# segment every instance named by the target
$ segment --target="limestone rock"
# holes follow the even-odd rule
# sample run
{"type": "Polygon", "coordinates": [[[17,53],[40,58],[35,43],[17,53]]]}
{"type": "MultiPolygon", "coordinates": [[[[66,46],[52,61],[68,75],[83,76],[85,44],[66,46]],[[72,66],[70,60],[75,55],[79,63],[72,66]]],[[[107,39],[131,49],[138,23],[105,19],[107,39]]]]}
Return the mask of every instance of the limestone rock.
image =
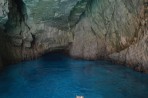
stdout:
{"type": "Polygon", "coordinates": [[[81,55],[89,54],[91,59],[93,54],[94,55],[99,55],[95,57],[105,57],[117,51],[120,51],[128,47],[133,43],[137,41],[142,35],[140,30],[142,30],[140,26],[141,21],[140,17],[142,9],[143,3],[141,0],[93,0],[94,1],[90,3],[92,4],[88,4],[85,16],[80,21],[74,28],[75,35],[73,45],[71,52],[71,56],[72,55],[76,56],[76,52],[78,57],[86,58],[81,55]],[[86,52],[82,51],[86,49],[83,48],[89,49],[93,46],[97,48],[91,50],[94,51],[99,51],[94,53],[90,52],[86,52]],[[83,44],[79,44],[81,40],[85,40],[83,44]],[[91,47],[87,42],[91,43],[91,47]],[[77,47],[79,47],[79,49],[73,49],[77,47]],[[84,36],[88,36],[89,37],[84,37],[84,36]],[[77,51],[81,51],[80,53],[77,51]],[[79,29],[79,30],[76,29],[80,28],[79,29]]]}

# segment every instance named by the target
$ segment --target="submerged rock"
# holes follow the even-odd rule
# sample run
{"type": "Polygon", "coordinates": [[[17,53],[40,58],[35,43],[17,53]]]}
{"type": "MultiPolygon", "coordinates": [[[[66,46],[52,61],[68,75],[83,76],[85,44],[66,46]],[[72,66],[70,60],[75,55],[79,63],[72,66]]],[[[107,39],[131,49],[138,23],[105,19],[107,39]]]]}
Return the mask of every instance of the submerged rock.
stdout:
{"type": "Polygon", "coordinates": [[[147,5],[148,1],[146,0],[144,2],[141,0],[7,0],[1,0],[0,5],[0,21],[1,27],[4,32],[0,32],[1,37],[0,48],[2,58],[6,59],[12,62],[36,57],[44,53],[52,50],[61,49],[68,49],[70,55],[74,57],[79,58],[91,60],[102,59],[109,59],[126,64],[141,71],[148,71],[148,59],[147,30],[147,5]],[[2,52],[6,51],[7,53],[2,52]]]}

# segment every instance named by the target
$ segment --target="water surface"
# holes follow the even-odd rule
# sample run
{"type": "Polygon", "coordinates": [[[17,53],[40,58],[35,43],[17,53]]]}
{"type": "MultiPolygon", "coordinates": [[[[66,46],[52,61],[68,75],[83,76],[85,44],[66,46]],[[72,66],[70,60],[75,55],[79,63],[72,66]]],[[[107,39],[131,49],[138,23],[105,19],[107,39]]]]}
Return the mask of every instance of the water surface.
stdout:
{"type": "Polygon", "coordinates": [[[0,73],[0,98],[75,98],[77,94],[78,95],[84,96],[86,98],[148,98],[148,75],[146,74],[141,73],[133,71],[133,70],[126,67],[120,65],[116,65],[106,61],[95,61],[75,60],[73,59],[58,53],[53,53],[44,56],[38,59],[31,61],[22,62],[18,64],[9,66],[6,70],[0,73]]]}

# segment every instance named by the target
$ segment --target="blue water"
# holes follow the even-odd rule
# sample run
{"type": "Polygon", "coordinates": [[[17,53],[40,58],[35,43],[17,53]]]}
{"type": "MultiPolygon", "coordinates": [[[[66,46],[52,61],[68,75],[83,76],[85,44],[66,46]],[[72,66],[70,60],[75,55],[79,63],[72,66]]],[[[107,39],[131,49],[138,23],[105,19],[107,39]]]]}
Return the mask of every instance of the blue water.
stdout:
{"type": "Polygon", "coordinates": [[[116,65],[106,61],[93,61],[75,60],[61,54],[56,53],[52,53],[44,56],[38,59],[31,61],[24,62],[14,65],[12,65],[5,69],[5,71],[1,72],[0,75],[0,98],[76,98],[76,95],[80,95],[85,97],[83,98],[148,98],[148,74],[145,74],[133,71],[133,70],[126,67],[120,65],[116,65]]]}

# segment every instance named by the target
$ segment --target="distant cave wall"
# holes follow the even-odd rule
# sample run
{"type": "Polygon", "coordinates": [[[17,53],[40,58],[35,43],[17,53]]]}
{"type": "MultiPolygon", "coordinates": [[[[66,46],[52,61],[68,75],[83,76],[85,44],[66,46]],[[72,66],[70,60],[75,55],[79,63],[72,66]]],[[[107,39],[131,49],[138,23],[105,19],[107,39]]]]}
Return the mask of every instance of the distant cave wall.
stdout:
{"type": "Polygon", "coordinates": [[[86,5],[89,0],[45,0],[15,0],[8,0],[8,6],[9,12],[7,15],[8,19],[4,25],[4,31],[1,35],[1,40],[0,44],[2,48],[1,47],[2,58],[9,62],[15,62],[27,59],[29,58],[33,58],[46,52],[47,52],[58,49],[65,49],[73,40],[73,34],[71,31],[71,29],[79,20],[84,11],[85,11],[86,5]],[[2,52],[5,51],[7,52],[2,52]]]}

